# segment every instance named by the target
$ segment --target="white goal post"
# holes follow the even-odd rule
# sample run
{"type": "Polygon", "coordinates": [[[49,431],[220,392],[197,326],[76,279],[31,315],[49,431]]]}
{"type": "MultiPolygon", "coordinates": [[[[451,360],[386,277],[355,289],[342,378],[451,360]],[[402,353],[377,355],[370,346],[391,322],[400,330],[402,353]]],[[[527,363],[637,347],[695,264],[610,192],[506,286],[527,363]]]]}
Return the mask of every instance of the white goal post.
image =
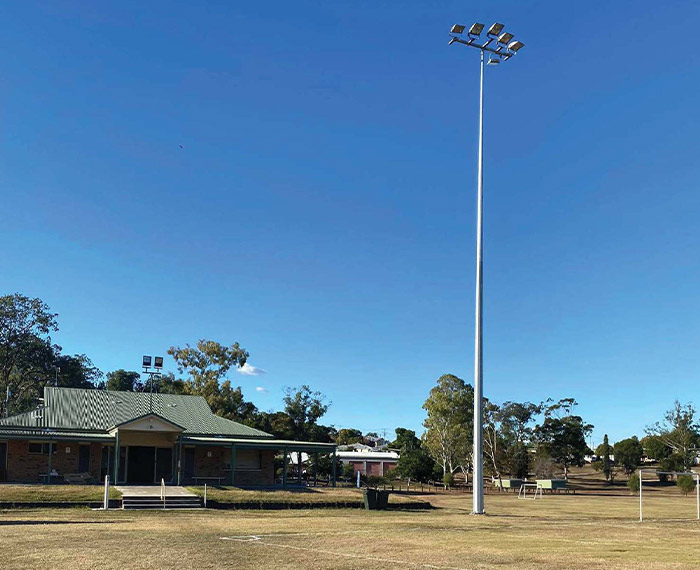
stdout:
{"type": "Polygon", "coordinates": [[[639,521],[643,523],[643,475],[645,472],[652,473],[656,476],[661,475],[672,475],[679,476],[684,475],[693,477],[695,481],[696,493],[696,516],[697,520],[700,520],[700,474],[695,472],[685,472],[663,471],[659,471],[651,469],[639,469],[639,521]]]}

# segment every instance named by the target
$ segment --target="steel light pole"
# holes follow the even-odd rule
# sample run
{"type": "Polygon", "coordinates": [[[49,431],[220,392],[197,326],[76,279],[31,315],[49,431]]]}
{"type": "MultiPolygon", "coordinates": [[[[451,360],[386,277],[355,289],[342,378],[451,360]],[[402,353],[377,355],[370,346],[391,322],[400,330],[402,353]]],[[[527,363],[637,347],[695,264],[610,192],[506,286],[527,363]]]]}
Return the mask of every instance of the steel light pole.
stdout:
{"type": "Polygon", "coordinates": [[[483,128],[484,106],[484,74],[485,52],[489,53],[488,65],[494,65],[512,58],[524,45],[521,41],[513,41],[513,34],[503,31],[504,25],[496,22],[487,30],[485,40],[479,39],[485,25],[475,22],[466,33],[466,40],[462,36],[466,26],[454,25],[451,30],[450,44],[457,43],[480,49],[480,87],[477,198],[476,279],[474,380],[474,398],[473,485],[473,514],[484,514],[483,463],[483,431],[482,338],[483,248],[483,128]]]}

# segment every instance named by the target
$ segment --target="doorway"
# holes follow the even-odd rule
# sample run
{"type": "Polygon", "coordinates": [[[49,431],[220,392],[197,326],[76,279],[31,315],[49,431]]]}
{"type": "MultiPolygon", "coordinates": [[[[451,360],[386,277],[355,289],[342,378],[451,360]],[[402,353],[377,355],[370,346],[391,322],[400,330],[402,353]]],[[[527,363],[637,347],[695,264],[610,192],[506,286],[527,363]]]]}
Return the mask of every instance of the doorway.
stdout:
{"type": "Polygon", "coordinates": [[[78,471],[81,473],[88,473],[90,470],[90,445],[79,445],[79,462],[78,471]]]}
{"type": "Polygon", "coordinates": [[[129,446],[128,454],[127,483],[132,484],[154,484],[154,478],[155,447],[129,446]]]}
{"type": "Polygon", "coordinates": [[[127,484],[151,484],[158,483],[163,479],[168,483],[172,481],[173,467],[173,452],[172,448],[159,448],[147,446],[129,446],[128,451],[127,484]]]}

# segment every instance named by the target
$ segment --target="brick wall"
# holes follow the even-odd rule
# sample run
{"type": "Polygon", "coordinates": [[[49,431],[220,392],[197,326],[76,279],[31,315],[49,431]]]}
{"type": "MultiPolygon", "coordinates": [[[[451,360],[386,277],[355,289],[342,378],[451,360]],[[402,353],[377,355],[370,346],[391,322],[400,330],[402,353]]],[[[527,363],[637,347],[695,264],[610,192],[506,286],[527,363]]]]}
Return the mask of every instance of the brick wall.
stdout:
{"type": "MultiPolygon", "coordinates": [[[[41,482],[40,474],[48,474],[48,454],[37,454],[29,453],[29,440],[9,440],[8,445],[8,467],[7,480],[13,482],[41,482]]],[[[51,460],[51,470],[55,470],[61,476],[79,472],[79,449],[80,443],[75,441],[58,441],[53,443],[53,452],[51,460]]],[[[99,480],[100,470],[101,448],[100,443],[92,443],[84,442],[90,446],[90,465],[89,472],[95,481],[99,480]]]]}
{"type": "Polygon", "coordinates": [[[226,477],[225,471],[229,464],[226,460],[226,454],[227,448],[216,446],[207,447],[203,446],[195,447],[194,471],[194,475],[198,477],[226,477]]]}

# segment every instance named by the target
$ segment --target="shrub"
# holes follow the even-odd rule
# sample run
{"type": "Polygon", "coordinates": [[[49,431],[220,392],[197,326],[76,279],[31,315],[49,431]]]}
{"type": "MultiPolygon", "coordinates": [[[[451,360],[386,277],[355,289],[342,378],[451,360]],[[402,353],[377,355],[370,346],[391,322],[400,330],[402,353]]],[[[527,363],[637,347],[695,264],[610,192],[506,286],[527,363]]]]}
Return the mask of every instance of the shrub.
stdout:
{"type": "Polygon", "coordinates": [[[679,475],[677,479],[676,484],[680,491],[686,496],[694,490],[696,484],[694,478],[690,475],[679,475]]]}
{"type": "Polygon", "coordinates": [[[446,473],[443,477],[443,483],[446,487],[450,487],[454,485],[455,484],[454,475],[450,473],[446,473]]]}
{"type": "Polygon", "coordinates": [[[628,477],[627,485],[630,490],[633,494],[638,494],[640,489],[640,485],[639,474],[638,472],[634,472],[628,477]]]}
{"type": "Polygon", "coordinates": [[[375,488],[375,489],[382,485],[386,483],[386,481],[383,477],[377,476],[370,476],[366,478],[366,485],[369,487],[375,488]]]}
{"type": "Polygon", "coordinates": [[[342,477],[346,478],[347,479],[353,479],[355,476],[355,472],[354,467],[352,463],[348,463],[344,465],[343,464],[342,473],[342,477]]]}

